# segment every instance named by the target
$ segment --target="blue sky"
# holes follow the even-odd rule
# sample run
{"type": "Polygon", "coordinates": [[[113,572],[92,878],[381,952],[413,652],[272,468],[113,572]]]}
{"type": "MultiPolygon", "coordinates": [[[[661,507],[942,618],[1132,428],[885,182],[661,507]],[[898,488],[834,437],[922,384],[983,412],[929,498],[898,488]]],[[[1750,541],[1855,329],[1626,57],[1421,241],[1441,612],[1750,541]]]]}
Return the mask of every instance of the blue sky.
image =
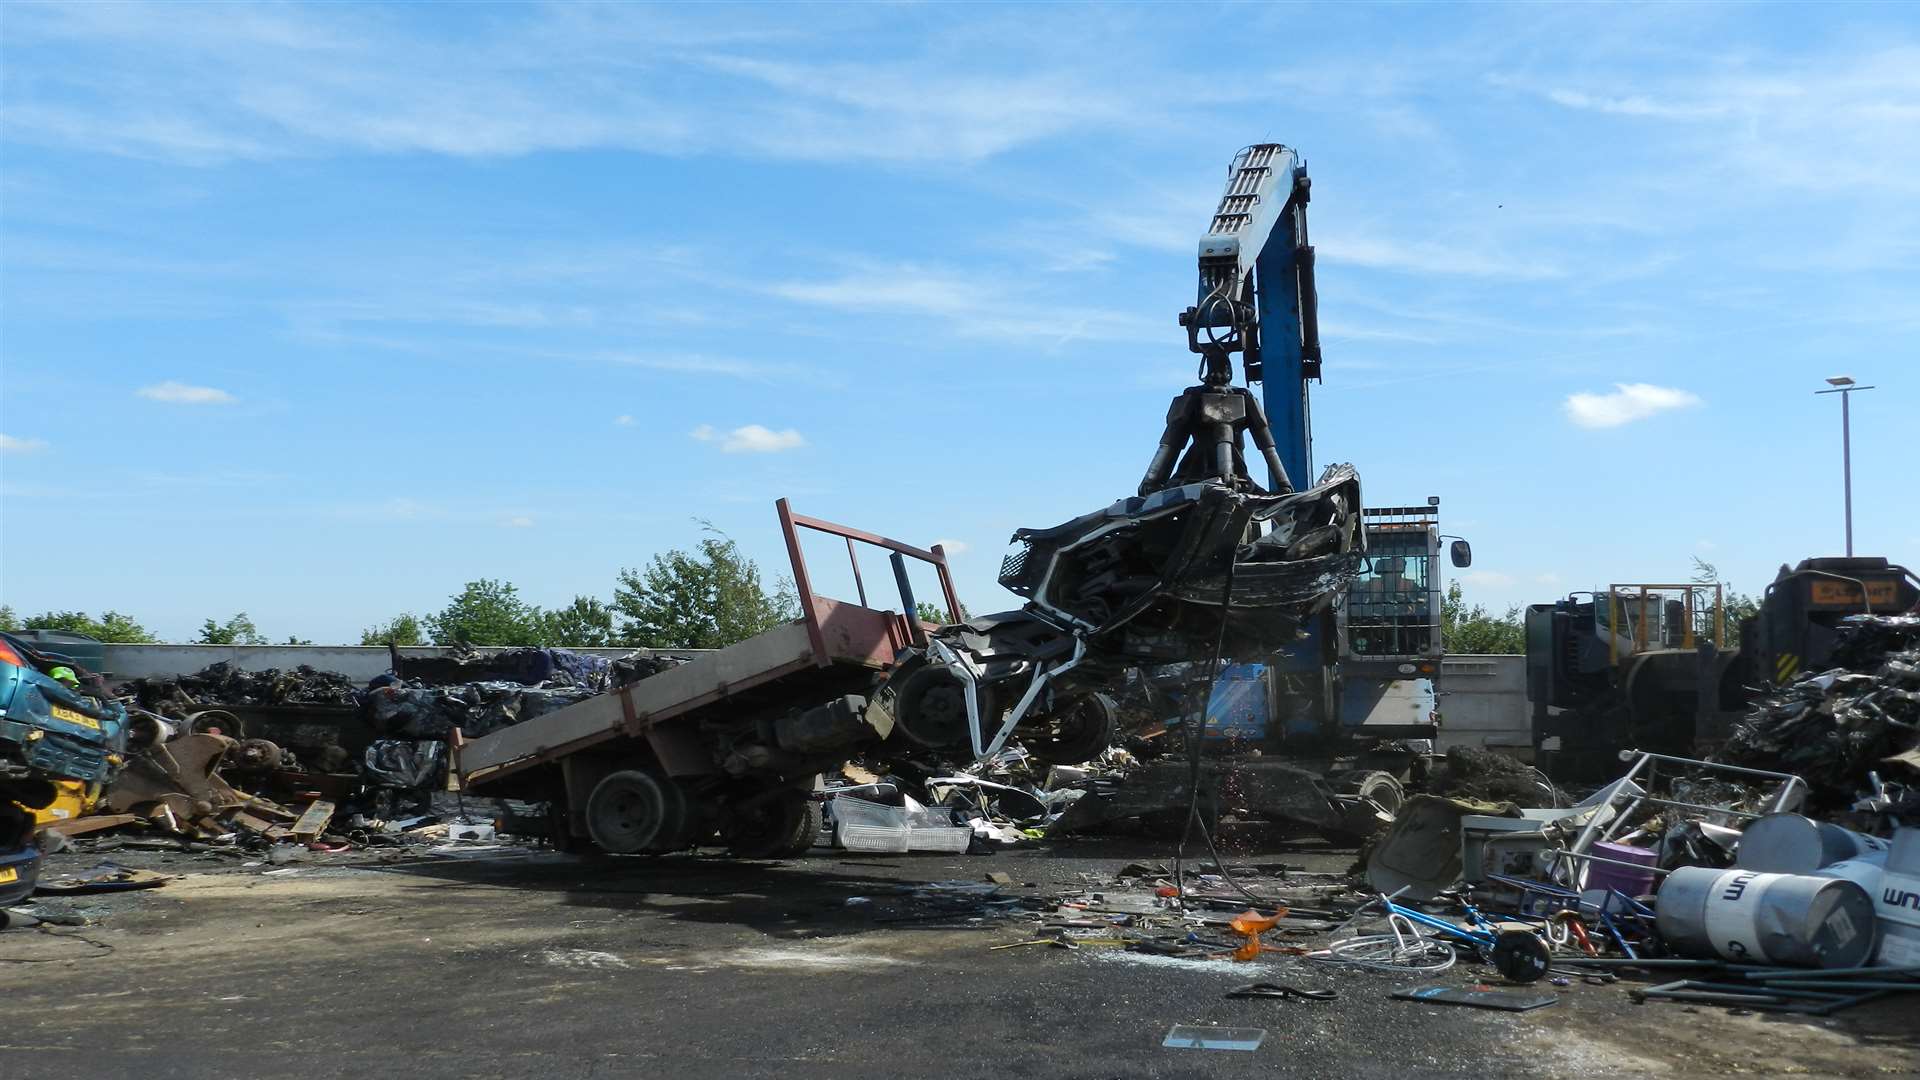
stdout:
{"type": "Polygon", "coordinates": [[[617,569],[698,540],[700,518],[726,530],[770,571],[784,567],[771,501],[922,543],[947,540],[970,608],[1014,606],[992,579],[1012,529],[1054,524],[1132,491],[1191,360],[1173,316],[1194,298],[1194,250],[1236,149],[1270,139],[1302,148],[1312,171],[1326,368],[1314,395],[1315,462],[1355,461],[1370,503],[1442,498],[1448,526],[1475,541],[1468,596],[1497,608],[1613,581],[1682,578],[1697,554],[1752,592],[1783,562],[1841,548],[1837,402],[1811,395],[1833,373],[1880,385],[1854,399],[1857,548],[1920,564],[1920,513],[1912,508],[1920,290],[1920,18],[1911,6],[643,6],[15,5],[0,8],[5,90],[0,125],[0,599],[19,610],[119,608],[170,638],[244,608],[267,634],[338,642],[399,611],[433,611],[471,577],[506,577],[542,605],[611,592],[617,569]]]}

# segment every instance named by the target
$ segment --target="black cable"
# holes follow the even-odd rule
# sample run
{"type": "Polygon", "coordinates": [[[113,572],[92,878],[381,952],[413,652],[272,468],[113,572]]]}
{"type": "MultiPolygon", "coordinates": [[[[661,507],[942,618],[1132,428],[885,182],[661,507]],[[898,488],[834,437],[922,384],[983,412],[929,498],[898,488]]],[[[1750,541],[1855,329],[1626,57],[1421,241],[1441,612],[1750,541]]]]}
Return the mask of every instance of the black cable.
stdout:
{"type": "MultiPolygon", "coordinates": [[[[1175,888],[1184,906],[1185,886],[1183,867],[1185,846],[1199,818],[1198,807],[1202,749],[1207,708],[1224,648],[1237,563],[1230,554],[1224,581],[1220,621],[1206,674],[1196,697],[1198,703],[1193,712],[1194,722],[1190,722],[1185,733],[1189,762],[1189,792],[1188,811],[1175,852],[1175,888]]],[[[1204,823],[1200,823],[1200,830],[1216,863],[1224,872],[1210,834],[1204,823]]]]}

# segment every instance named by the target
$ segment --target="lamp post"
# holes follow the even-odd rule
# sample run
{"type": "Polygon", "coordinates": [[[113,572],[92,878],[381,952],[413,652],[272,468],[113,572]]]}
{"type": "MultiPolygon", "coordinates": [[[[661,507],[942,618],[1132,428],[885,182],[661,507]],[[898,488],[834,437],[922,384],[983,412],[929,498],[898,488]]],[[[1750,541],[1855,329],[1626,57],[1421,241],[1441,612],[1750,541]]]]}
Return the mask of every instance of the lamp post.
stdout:
{"type": "Polygon", "coordinates": [[[1850,558],[1853,554],[1853,540],[1851,498],[1850,439],[1850,394],[1857,390],[1871,390],[1875,386],[1859,386],[1851,376],[1835,376],[1825,379],[1832,389],[1814,392],[1818,394],[1840,394],[1842,399],[1843,443],[1843,480],[1845,527],[1845,554],[1850,558]]]}

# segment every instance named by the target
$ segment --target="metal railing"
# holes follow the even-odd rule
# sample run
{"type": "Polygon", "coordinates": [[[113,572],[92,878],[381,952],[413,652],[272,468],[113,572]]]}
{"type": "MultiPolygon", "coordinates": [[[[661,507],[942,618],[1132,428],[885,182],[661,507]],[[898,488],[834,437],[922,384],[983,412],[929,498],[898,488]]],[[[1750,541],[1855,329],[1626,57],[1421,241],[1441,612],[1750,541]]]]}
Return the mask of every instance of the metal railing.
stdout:
{"type": "Polygon", "coordinates": [[[816,663],[822,666],[829,664],[821,618],[820,597],[814,593],[798,530],[809,529],[844,539],[861,608],[871,609],[859,563],[856,542],[888,550],[903,613],[900,617],[907,640],[924,648],[927,638],[917,614],[917,606],[904,559],[913,557],[934,567],[950,618],[961,618],[962,610],[953,585],[944,548],[938,543],[926,550],[862,530],[794,513],[786,497],[775,501],[782,534],[788,550],[798,602],[816,663]]]}

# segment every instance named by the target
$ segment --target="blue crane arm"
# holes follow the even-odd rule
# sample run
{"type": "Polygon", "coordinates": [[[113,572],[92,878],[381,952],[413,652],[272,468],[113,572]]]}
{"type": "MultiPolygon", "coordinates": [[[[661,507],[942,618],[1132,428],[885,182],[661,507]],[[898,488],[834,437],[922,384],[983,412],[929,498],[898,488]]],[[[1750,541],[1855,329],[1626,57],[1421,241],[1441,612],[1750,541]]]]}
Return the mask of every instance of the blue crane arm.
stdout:
{"type": "Polygon", "coordinates": [[[1299,484],[1311,483],[1311,436],[1307,383],[1320,377],[1320,365],[1313,251],[1308,238],[1306,208],[1311,192],[1306,167],[1296,150],[1280,144],[1257,144],[1241,150],[1230,165],[1227,186],[1208,231],[1199,244],[1198,304],[1183,320],[1189,329],[1190,347],[1204,355],[1242,352],[1247,381],[1263,383],[1262,403],[1286,471],[1299,484]]]}

